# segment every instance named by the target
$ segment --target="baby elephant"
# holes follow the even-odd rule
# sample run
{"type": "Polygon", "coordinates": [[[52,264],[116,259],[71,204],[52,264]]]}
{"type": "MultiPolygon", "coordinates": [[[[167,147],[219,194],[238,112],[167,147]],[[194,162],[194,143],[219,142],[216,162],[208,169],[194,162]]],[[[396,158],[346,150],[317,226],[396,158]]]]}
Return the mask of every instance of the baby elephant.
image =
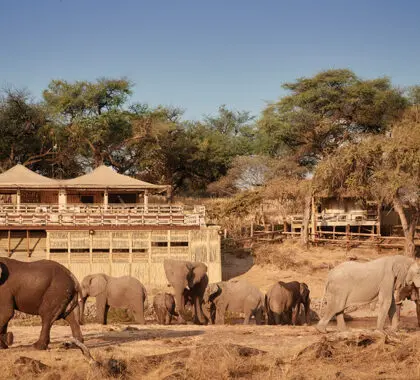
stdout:
{"type": "Polygon", "coordinates": [[[401,308],[402,306],[402,301],[406,299],[416,302],[416,308],[418,324],[420,328],[420,295],[419,288],[412,284],[413,285],[408,285],[402,288],[398,291],[395,291],[394,295],[396,304],[396,309],[398,320],[400,319],[401,308]]]}
{"type": "Polygon", "coordinates": [[[230,280],[208,285],[204,295],[204,301],[205,309],[210,319],[217,324],[224,324],[225,311],[238,312],[243,312],[245,315],[244,324],[249,324],[251,316],[255,316],[256,324],[261,324],[262,320],[264,304],[264,297],[258,288],[244,280],[230,280]]]}
{"type": "Polygon", "coordinates": [[[171,323],[173,316],[178,316],[178,313],[175,312],[175,299],[173,295],[169,293],[159,293],[154,297],[153,302],[153,307],[157,317],[158,323],[166,325],[171,323]]]}
{"type": "Polygon", "coordinates": [[[305,283],[301,283],[294,281],[286,283],[281,281],[279,281],[272,286],[268,291],[265,297],[265,304],[268,320],[268,324],[272,325],[274,324],[291,323],[296,326],[297,319],[300,311],[300,304],[303,304],[305,308],[305,320],[308,325],[309,323],[310,300],[309,296],[310,292],[308,287],[305,283]]]}

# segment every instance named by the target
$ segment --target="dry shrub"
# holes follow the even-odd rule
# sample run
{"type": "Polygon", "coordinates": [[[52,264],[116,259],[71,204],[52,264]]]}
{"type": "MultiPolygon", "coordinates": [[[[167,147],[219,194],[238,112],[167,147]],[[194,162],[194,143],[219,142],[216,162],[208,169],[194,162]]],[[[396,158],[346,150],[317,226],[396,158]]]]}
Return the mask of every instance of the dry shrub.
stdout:
{"type": "Polygon", "coordinates": [[[375,378],[398,379],[409,379],[420,378],[420,344],[418,337],[406,334],[399,334],[396,339],[379,333],[348,333],[346,334],[336,334],[327,337],[323,337],[315,343],[307,347],[297,354],[287,372],[286,379],[327,379],[331,378],[348,379],[371,379],[375,378]]]}
{"type": "Polygon", "coordinates": [[[133,359],[130,366],[130,372],[137,375],[133,379],[142,376],[149,379],[189,379],[193,380],[212,379],[242,379],[279,378],[282,371],[281,369],[282,361],[270,356],[263,351],[247,347],[230,344],[219,344],[217,345],[208,345],[200,346],[193,350],[186,349],[179,351],[161,355],[146,356],[133,359]]]}
{"type": "Polygon", "coordinates": [[[255,247],[253,254],[255,258],[255,264],[264,265],[270,264],[274,265],[280,269],[285,270],[291,269],[294,270],[301,267],[306,266],[311,266],[310,261],[306,259],[302,260],[298,260],[296,253],[296,250],[299,249],[297,243],[286,242],[282,245],[266,244],[255,247]]]}

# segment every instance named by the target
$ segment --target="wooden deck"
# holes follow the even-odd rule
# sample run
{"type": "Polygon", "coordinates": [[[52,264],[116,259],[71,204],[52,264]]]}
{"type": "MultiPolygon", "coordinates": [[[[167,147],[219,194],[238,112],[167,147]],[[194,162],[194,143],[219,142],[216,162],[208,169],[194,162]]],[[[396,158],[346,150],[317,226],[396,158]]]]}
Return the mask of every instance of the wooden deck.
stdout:
{"type": "Polygon", "coordinates": [[[123,205],[73,204],[63,206],[47,204],[0,204],[0,229],[32,229],[81,228],[97,227],[102,228],[133,228],[145,226],[187,226],[192,227],[205,225],[205,208],[201,206],[194,206],[188,207],[181,205],[153,205],[127,204],[123,205]]]}

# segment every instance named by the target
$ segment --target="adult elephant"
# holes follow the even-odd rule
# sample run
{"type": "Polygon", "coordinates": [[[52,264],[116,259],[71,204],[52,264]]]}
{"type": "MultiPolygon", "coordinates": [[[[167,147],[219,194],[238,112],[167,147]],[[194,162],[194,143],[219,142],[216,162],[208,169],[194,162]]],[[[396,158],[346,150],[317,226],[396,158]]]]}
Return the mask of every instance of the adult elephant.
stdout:
{"type": "Polygon", "coordinates": [[[205,308],[213,323],[219,324],[223,324],[225,320],[225,315],[226,311],[237,312],[241,312],[245,314],[244,324],[249,324],[250,318],[254,316],[257,324],[261,324],[262,320],[264,305],[264,296],[257,287],[244,280],[231,280],[210,284],[205,291],[204,300],[205,308]]]}
{"type": "Polygon", "coordinates": [[[40,337],[33,347],[43,350],[47,349],[50,339],[50,331],[54,322],[59,319],[65,319],[70,325],[73,337],[83,343],[83,338],[75,311],[77,305],[80,288],[79,283],[70,271],[62,265],[54,261],[44,260],[29,262],[24,262],[7,258],[0,258],[0,348],[7,348],[12,342],[12,333],[7,333],[8,323],[16,310],[33,315],[40,315],[42,322],[40,337]]]}
{"type": "Polygon", "coordinates": [[[97,322],[103,324],[107,324],[107,316],[109,307],[124,308],[131,310],[133,314],[135,321],[140,324],[145,324],[144,313],[144,308],[147,297],[147,291],[141,282],[137,279],[130,276],[112,277],[102,273],[87,275],[81,282],[82,298],[80,302],[81,324],[84,322],[84,312],[86,300],[90,296],[96,298],[96,308],[97,322]]]}
{"type": "Polygon", "coordinates": [[[169,259],[164,259],[164,270],[169,284],[174,288],[175,294],[176,309],[179,315],[178,320],[180,323],[185,322],[185,290],[186,288],[194,306],[193,318],[196,323],[204,324],[207,323],[207,319],[204,315],[202,308],[203,295],[208,284],[207,267],[203,262],[197,262],[181,261],[169,259]]]}
{"type": "Polygon", "coordinates": [[[420,280],[420,268],[416,261],[408,257],[400,255],[394,255],[381,258],[366,263],[344,262],[330,271],[325,288],[325,296],[327,300],[326,312],[317,325],[319,331],[325,334],[327,323],[336,314],[337,325],[340,330],[345,329],[344,312],[350,308],[378,301],[379,305],[377,324],[377,330],[383,330],[386,317],[389,316],[392,321],[392,329],[398,329],[398,319],[393,291],[399,291],[403,286],[412,284],[420,280]]]}
{"type": "Polygon", "coordinates": [[[310,299],[310,291],[307,284],[294,281],[287,283],[280,281],[272,285],[265,296],[265,307],[268,320],[268,324],[272,325],[276,324],[277,325],[283,322],[296,325],[298,317],[300,313],[300,305],[303,304],[305,311],[305,322],[309,325],[310,299]]]}

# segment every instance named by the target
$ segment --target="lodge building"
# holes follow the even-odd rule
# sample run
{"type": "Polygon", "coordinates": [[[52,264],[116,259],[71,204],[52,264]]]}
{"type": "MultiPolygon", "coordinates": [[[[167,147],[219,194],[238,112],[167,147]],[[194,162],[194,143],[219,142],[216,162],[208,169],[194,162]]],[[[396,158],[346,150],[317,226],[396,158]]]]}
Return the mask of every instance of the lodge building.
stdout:
{"type": "Polygon", "coordinates": [[[205,207],[199,205],[191,206],[167,202],[171,190],[170,186],[156,185],[117,173],[109,167],[103,165],[80,177],[64,180],[47,178],[21,165],[16,165],[0,175],[0,256],[6,256],[25,261],[48,259],[58,261],[70,269],[79,280],[88,274],[102,272],[113,276],[130,275],[137,277],[145,284],[159,286],[167,284],[162,263],[165,258],[205,262],[209,269],[210,282],[221,281],[221,256],[219,227],[205,225],[205,207]],[[153,203],[149,199],[160,200],[153,203]]]}

